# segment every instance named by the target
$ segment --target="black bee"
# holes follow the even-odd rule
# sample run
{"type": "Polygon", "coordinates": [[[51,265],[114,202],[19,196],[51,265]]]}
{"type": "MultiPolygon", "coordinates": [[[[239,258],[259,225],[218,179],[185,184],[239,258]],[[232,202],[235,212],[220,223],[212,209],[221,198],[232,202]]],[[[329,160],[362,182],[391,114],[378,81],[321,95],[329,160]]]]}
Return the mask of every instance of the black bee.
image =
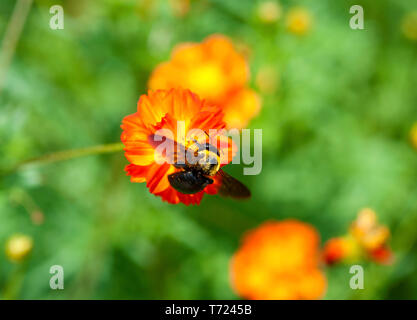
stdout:
{"type": "MultiPolygon", "coordinates": [[[[168,163],[172,163],[174,167],[182,170],[168,175],[168,180],[171,186],[176,190],[184,194],[192,194],[200,192],[208,185],[214,183],[213,176],[220,176],[221,184],[219,188],[219,194],[222,196],[227,196],[238,199],[245,199],[251,196],[250,190],[243,184],[239,181],[220,169],[220,153],[214,146],[208,143],[201,144],[194,140],[194,143],[188,148],[181,144],[172,141],[175,150],[173,155],[165,155],[172,160],[168,163]],[[192,152],[195,160],[193,164],[186,161],[178,162],[179,154],[182,154],[182,159],[186,159],[186,154],[192,152]]],[[[150,143],[155,147],[161,143],[162,137],[157,138],[158,142],[155,141],[155,135],[151,135],[149,138],[150,143]]],[[[163,137],[167,140],[169,138],[163,137]]]]}

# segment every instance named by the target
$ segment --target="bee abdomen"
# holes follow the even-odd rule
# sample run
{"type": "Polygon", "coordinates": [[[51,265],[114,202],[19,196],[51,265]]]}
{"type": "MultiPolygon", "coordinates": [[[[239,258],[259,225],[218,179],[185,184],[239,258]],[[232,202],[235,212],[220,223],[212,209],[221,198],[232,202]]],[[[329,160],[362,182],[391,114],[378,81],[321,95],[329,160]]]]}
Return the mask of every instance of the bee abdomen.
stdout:
{"type": "Polygon", "coordinates": [[[208,185],[213,183],[213,180],[205,176],[197,171],[181,171],[168,175],[169,182],[174,189],[184,194],[193,194],[201,191],[208,185]]]}

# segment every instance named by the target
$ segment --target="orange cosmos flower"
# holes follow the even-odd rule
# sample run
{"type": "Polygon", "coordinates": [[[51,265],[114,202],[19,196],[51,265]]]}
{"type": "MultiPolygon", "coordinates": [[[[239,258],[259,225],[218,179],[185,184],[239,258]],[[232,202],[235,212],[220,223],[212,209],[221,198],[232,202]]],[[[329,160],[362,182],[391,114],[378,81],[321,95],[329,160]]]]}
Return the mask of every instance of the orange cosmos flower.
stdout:
{"type": "Polygon", "coordinates": [[[388,245],[388,241],[390,233],[387,227],[378,224],[376,214],[372,209],[366,208],[359,211],[357,219],[351,224],[348,235],[331,239],[327,242],[324,248],[324,259],[327,264],[332,264],[344,261],[353,261],[365,258],[381,264],[388,264],[393,262],[393,255],[388,245]]]}
{"type": "Polygon", "coordinates": [[[231,263],[231,281],[236,292],[245,299],[317,299],[322,297],[326,288],[326,278],[319,268],[319,236],[314,228],[308,224],[293,220],[288,220],[280,222],[270,221],[249,232],[243,239],[242,245],[235,254],[231,263]]]}
{"type": "Polygon", "coordinates": [[[354,261],[360,254],[360,249],[357,243],[353,237],[350,236],[340,237],[333,238],[327,241],[324,247],[323,252],[323,256],[324,262],[328,265],[332,265],[344,260],[350,261],[348,260],[354,261]]]}
{"type": "MultiPolygon", "coordinates": [[[[209,184],[203,191],[193,194],[183,194],[172,188],[168,180],[168,175],[180,171],[171,164],[159,160],[165,156],[155,153],[155,146],[151,144],[150,137],[161,129],[170,130],[175,138],[178,134],[177,121],[183,121],[185,134],[192,129],[200,129],[208,133],[212,129],[220,130],[225,128],[222,111],[219,107],[209,105],[195,94],[188,90],[178,89],[149,91],[147,95],[142,95],[138,101],[137,112],[125,117],[122,122],[123,133],[120,138],[125,146],[125,155],[130,163],[126,168],[127,175],[131,176],[131,182],[145,182],[150,192],[160,197],[165,201],[174,204],[181,202],[187,205],[200,203],[204,193],[216,194],[221,183],[218,176],[210,177],[214,180],[213,184],[209,184]]],[[[209,143],[217,147],[220,153],[220,162],[224,165],[231,161],[233,156],[232,151],[232,141],[220,133],[209,137],[209,143]]],[[[186,144],[191,141],[180,142],[186,144]]]]}
{"type": "Polygon", "coordinates": [[[225,115],[224,119],[229,128],[242,128],[246,126],[249,120],[259,113],[260,101],[256,93],[247,86],[249,75],[249,69],[244,57],[235,50],[230,40],[224,36],[214,35],[207,38],[201,43],[189,43],[181,44],[174,48],[170,61],[160,64],[152,73],[149,82],[149,89],[167,89],[179,87],[188,88],[210,103],[221,107],[225,115]]]}

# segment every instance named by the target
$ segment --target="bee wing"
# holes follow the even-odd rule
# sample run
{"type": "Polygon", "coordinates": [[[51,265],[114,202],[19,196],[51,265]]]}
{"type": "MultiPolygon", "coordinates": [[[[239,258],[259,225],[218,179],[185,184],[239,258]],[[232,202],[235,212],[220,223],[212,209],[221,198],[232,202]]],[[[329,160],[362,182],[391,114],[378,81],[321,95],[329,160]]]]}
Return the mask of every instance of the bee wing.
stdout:
{"type": "Polygon", "coordinates": [[[243,199],[250,198],[251,194],[250,190],[242,183],[222,170],[219,170],[217,174],[221,177],[221,184],[219,188],[219,194],[222,196],[226,197],[230,197],[238,199],[243,199]]]}

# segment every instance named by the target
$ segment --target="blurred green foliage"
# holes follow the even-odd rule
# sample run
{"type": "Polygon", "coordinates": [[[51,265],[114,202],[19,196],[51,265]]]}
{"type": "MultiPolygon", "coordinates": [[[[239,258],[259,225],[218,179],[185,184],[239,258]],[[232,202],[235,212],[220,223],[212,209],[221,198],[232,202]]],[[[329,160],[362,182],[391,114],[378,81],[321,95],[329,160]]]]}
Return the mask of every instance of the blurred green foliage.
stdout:
{"type": "MultiPolygon", "coordinates": [[[[0,168],[6,168],[26,159],[54,151],[119,141],[121,119],[134,111],[139,95],[145,93],[148,76],[158,63],[167,59],[174,44],[186,41],[199,41],[212,33],[223,33],[248,49],[253,85],[256,74],[264,65],[275,70],[279,78],[278,90],[264,95],[261,115],[251,122],[251,128],[263,128],[263,170],[259,176],[242,176],[242,166],[236,165],[226,169],[250,185],[254,197],[248,202],[238,202],[207,195],[200,206],[169,205],[149,193],[144,184],[130,183],[123,170],[127,162],[122,153],[94,156],[25,169],[0,179],[0,246],[16,232],[33,236],[34,250],[23,264],[15,265],[6,259],[3,249],[0,253],[0,290],[11,291],[11,297],[27,299],[99,298],[130,299],[237,299],[228,282],[229,260],[244,232],[266,220],[294,218],[313,224],[319,231],[323,241],[344,233],[360,208],[370,206],[378,212],[381,222],[390,226],[396,262],[393,266],[365,265],[365,290],[352,291],[349,287],[349,265],[328,269],[328,299],[376,299],[417,298],[417,153],[409,143],[409,130],[417,118],[417,43],[405,38],[401,31],[401,22],[405,14],[417,8],[407,0],[317,1],[281,1],[283,16],[274,24],[263,24],[257,15],[257,7],[261,1],[243,0],[192,0],[190,11],[184,16],[176,16],[167,1],[102,0],[35,0],[31,9],[0,97],[0,168]],[[304,6],[313,16],[312,29],[304,36],[295,36],[285,29],[285,13],[296,5],[304,6]],[[65,290],[52,291],[49,287],[49,268],[57,263],[65,269],[65,290]],[[365,12],[365,30],[349,29],[349,7],[361,3],[365,12]],[[49,8],[55,4],[63,5],[65,12],[65,30],[51,30],[49,8]],[[44,223],[35,225],[30,217],[38,210],[44,214],[44,223]]],[[[1,0],[0,5],[0,35],[4,33],[15,4],[13,0],[1,0]]]]}

